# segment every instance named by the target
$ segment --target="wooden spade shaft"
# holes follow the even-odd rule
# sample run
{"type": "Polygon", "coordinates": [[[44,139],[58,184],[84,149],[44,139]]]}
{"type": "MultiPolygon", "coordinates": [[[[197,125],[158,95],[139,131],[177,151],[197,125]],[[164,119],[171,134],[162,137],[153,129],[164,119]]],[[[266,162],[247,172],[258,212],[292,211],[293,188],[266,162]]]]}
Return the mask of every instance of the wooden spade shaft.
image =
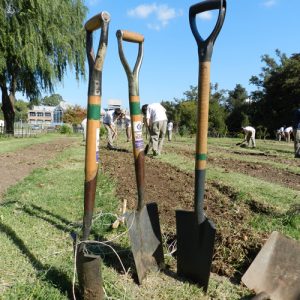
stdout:
{"type": "Polygon", "coordinates": [[[208,118],[209,110],[210,81],[210,62],[201,62],[199,69],[198,96],[197,117],[197,127],[196,148],[195,171],[195,191],[194,204],[195,212],[198,224],[200,224],[204,221],[205,217],[203,211],[204,192],[205,178],[206,173],[207,151],[208,118]]]}

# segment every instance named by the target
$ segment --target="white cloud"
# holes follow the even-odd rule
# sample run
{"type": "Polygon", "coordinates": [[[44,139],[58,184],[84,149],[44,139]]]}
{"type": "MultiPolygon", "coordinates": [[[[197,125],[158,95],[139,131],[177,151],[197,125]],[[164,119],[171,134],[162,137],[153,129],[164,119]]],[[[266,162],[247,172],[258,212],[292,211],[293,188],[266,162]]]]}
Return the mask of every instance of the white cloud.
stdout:
{"type": "Polygon", "coordinates": [[[157,5],[156,3],[151,3],[153,4],[144,4],[140,5],[135,8],[128,11],[127,13],[129,16],[138,18],[145,19],[149,17],[153,17],[153,22],[147,24],[148,28],[151,29],[155,30],[159,30],[163,27],[167,26],[170,21],[171,20],[177,17],[182,15],[182,11],[177,11],[173,8],[170,8],[168,5],[164,4],[157,5]]]}
{"type": "Polygon", "coordinates": [[[153,4],[148,5],[146,4],[140,5],[135,8],[128,11],[128,15],[132,17],[145,18],[146,18],[157,9],[157,7],[155,3],[153,4]]]}
{"type": "Polygon", "coordinates": [[[211,11],[205,11],[205,12],[198,14],[197,17],[203,20],[210,20],[212,19],[212,15],[211,11]]]}
{"type": "Polygon", "coordinates": [[[267,0],[263,2],[263,5],[266,7],[271,7],[275,5],[276,5],[276,0],[267,0]]]}

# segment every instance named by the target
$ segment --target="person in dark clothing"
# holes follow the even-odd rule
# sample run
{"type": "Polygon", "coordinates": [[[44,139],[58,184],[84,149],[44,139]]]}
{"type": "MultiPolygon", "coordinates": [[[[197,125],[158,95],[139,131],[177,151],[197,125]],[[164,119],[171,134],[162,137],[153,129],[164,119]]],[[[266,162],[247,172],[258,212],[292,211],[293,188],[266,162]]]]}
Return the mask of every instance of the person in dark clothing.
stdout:
{"type": "Polygon", "coordinates": [[[300,108],[299,108],[295,110],[294,115],[293,133],[294,137],[294,142],[295,158],[300,158],[300,108]]]}

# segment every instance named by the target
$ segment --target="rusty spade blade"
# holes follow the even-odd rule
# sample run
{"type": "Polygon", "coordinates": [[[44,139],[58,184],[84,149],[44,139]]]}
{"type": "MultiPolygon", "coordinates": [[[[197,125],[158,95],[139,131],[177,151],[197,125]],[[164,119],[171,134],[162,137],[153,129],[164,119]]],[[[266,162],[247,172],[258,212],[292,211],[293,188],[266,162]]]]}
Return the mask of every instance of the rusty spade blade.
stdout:
{"type": "Polygon", "coordinates": [[[120,58],[126,73],[128,79],[129,93],[129,100],[131,120],[133,150],[137,188],[138,196],[137,211],[127,215],[126,222],[129,229],[129,234],[139,283],[142,283],[142,281],[150,270],[158,270],[164,266],[164,262],[161,233],[159,222],[158,209],[156,203],[151,203],[144,206],[144,174],[144,146],[142,134],[142,120],[139,95],[138,77],[143,55],[143,46],[144,38],[141,34],[125,31],[117,30],[118,45],[120,58]],[[125,57],[123,51],[122,41],[132,42],[138,44],[138,56],[132,72],[125,57]]]}
{"type": "Polygon", "coordinates": [[[265,293],[273,300],[300,300],[300,242],[284,236],[278,232],[274,231],[264,245],[242,278],[242,282],[250,289],[254,290],[258,294],[265,293]]]}

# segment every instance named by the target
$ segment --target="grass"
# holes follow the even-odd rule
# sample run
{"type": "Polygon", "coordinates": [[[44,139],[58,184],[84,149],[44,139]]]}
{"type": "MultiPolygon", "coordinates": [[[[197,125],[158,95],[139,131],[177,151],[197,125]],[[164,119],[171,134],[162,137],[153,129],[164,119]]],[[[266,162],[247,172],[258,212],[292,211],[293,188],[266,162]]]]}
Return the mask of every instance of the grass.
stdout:
{"type": "MultiPolygon", "coordinates": [[[[1,246],[0,259],[0,299],[68,299],[72,297],[71,292],[74,265],[73,248],[73,241],[70,236],[70,232],[79,232],[83,214],[84,146],[78,146],[66,150],[49,163],[46,167],[36,170],[21,182],[10,188],[4,198],[4,202],[0,204],[0,242],[1,246]]],[[[103,259],[102,270],[105,292],[108,299],[194,299],[239,299],[251,295],[246,288],[231,283],[228,279],[212,275],[208,292],[206,297],[197,286],[179,280],[170,272],[150,274],[140,287],[131,280],[132,269],[127,269],[131,262],[129,243],[125,227],[121,227],[117,230],[111,230],[110,225],[119,213],[119,200],[115,194],[115,182],[100,171],[96,196],[95,220],[93,224],[93,239],[100,235],[105,239],[117,238],[113,244],[126,267],[127,275],[120,271],[120,262],[110,250],[101,248],[103,259]]],[[[257,201],[269,206],[271,203],[270,213],[254,213],[250,225],[258,231],[269,231],[277,229],[299,240],[299,215],[294,205],[299,199],[299,192],[270,183],[266,184],[264,188],[259,187],[266,182],[236,173],[227,173],[221,169],[215,168],[207,172],[208,180],[217,181],[232,187],[238,195],[238,201],[257,201]]],[[[172,151],[159,159],[184,170],[193,171],[195,161],[187,161],[186,157],[176,154],[172,151]]],[[[5,143],[6,151],[12,151],[30,145],[18,138],[22,145],[18,145],[13,140],[0,142],[5,143]]],[[[193,146],[194,139],[178,139],[172,144],[176,153],[176,147],[193,146]]],[[[47,142],[56,136],[31,139],[35,142],[47,142]]],[[[222,140],[222,147],[230,147],[231,139],[222,140]]],[[[212,144],[216,144],[218,140],[212,140],[212,144]]],[[[282,150],[279,155],[286,155],[282,150]]]]}
{"type": "Polygon", "coordinates": [[[33,137],[19,138],[15,138],[13,137],[0,139],[0,154],[3,153],[16,151],[22,148],[28,147],[35,144],[44,143],[48,142],[52,140],[60,137],[64,137],[60,134],[54,133],[50,133],[52,134],[46,134],[40,135],[33,137]]]}

